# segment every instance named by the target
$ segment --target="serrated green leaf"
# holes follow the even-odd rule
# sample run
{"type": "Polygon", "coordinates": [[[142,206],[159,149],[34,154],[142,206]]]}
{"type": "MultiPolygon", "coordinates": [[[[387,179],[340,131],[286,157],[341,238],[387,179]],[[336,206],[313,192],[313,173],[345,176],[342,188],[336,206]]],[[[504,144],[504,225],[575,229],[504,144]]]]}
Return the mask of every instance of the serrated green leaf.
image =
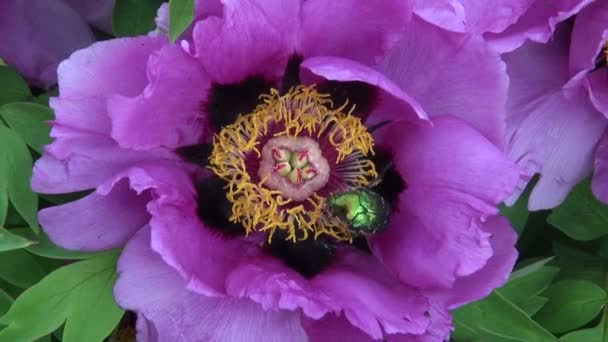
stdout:
{"type": "Polygon", "coordinates": [[[106,280],[115,276],[115,265],[118,254],[114,252],[100,255],[96,257],[65,266],[53,272],[19,296],[6,314],[0,318],[0,323],[8,326],[0,331],[0,342],[27,342],[46,335],[58,328],[74,311],[72,305],[78,305],[75,301],[82,297],[74,295],[85,293],[89,296],[106,296],[106,294],[87,290],[91,288],[100,288],[96,285],[99,281],[105,284],[106,280]]]}
{"type": "Polygon", "coordinates": [[[12,250],[19,249],[29,246],[33,244],[33,242],[29,240],[18,235],[13,234],[9,231],[1,227],[0,228],[0,252],[8,251],[12,250]]]}
{"type": "Polygon", "coordinates": [[[158,9],[163,2],[163,0],[116,0],[112,17],[112,30],[114,34],[119,37],[128,36],[135,36],[145,34],[154,29],[155,27],[155,22],[154,20],[158,9]]]}
{"type": "Polygon", "coordinates": [[[170,8],[169,15],[170,13],[169,24],[169,34],[171,42],[175,42],[179,37],[188,27],[191,23],[194,17],[194,0],[170,0],[170,8]]]}
{"type": "Polygon", "coordinates": [[[0,178],[5,177],[10,180],[7,185],[8,197],[17,211],[27,222],[30,227],[35,231],[39,229],[37,217],[38,205],[38,198],[31,190],[29,185],[32,174],[32,170],[33,164],[31,155],[23,139],[14,131],[6,127],[0,126],[0,178]]]}
{"type": "Polygon", "coordinates": [[[494,339],[485,339],[481,336],[497,336],[502,340],[546,342],[558,340],[554,336],[534,321],[520,309],[498,293],[494,292],[483,300],[467,305],[454,311],[454,320],[456,324],[461,324],[476,332],[482,338],[478,341],[494,341],[494,339]]]}
{"type": "Polygon", "coordinates": [[[0,105],[12,102],[23,101],[27,99],[30,95],[30,93],[28,85],[13,67],[0,64],[0,105]]]}
{"type": "Polygon", "coordinates": [[[37,234],[35,234],[30,230],[23,228],[17,228],[15,229],[11,229],[12,232],[34,242],[31,246],[26,247],[26,250],[33,254],[46,258],[57,259],[61,260],[72,259],[78,260],[79,259],[85,259],[97,256],[100,253],[91,253],[76,251],[66,250],[52,243],[46,234],[42,230],[37,234]]]}
{"type": "Polygon", "coordinates": [[[53,111],[49,107],[33,103],[11,103],[0,107],[0,115],[14,131],[16,131],[31,148],[42,154],[42,147],[50,143],[51,139],[49,135],[51,129],[47,122],[53,119],[53,111]]]}
{"type": "Polygon", "coordinates": [[[587,179],[580,183],[571,191],[566,199],[559,207],[555,208],[548,218],[548,222],[570,237],[576,240],[583,241],[593,240],[608,234],[608,206],[597,200],[591,191],[590,180],[587,179]]]}
{"type": "Polygon", "coordinates": [[[24,250],[13,250],[0,253],[0,278],[15,286],[22,288],[27,288],[35,284],[45,276],[46,272],[44,269],[33,256],[24,250]]]}
{"type": "Polygon", "coordinates": [[[601,288],[589,281],[575,280],[563,280],[552,285],[542,294],[549,299],[548,303],[534,316],[535,320],[549,331],[556,333],[563,333],[580,327],[589,322],[598,315],[606,301],[606,292],[601,288]]]}

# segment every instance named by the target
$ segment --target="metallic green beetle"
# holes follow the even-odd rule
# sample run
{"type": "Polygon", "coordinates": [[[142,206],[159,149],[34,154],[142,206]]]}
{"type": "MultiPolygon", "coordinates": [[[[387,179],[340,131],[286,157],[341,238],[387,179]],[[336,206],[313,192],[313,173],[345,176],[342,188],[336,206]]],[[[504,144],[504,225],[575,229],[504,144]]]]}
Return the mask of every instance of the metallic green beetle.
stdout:
{"type": "Polygon", "coordinates": [[[390,206],[383,197],[367,188],[352,190],[335,194],[330,197],[327,202],[330,209],[335,215],[349,225],[349,229],[355,233],[370,235],[385,230],[387,226],[390,216],[390,206]]]}

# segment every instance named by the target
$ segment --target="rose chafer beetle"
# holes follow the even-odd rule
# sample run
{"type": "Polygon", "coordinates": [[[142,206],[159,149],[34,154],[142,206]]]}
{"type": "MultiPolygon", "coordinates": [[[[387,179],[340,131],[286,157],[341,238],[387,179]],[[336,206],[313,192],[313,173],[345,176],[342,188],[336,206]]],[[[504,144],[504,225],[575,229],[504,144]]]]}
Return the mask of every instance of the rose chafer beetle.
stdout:
{"type": "Polygon", "coordinates": [[[338,218],[349,225],[349,229],[354,233],[368,235],[374,234],[382,231],[386,229],[390,216],[390,206],[382,196],[366,188],[352,190],[335,194],[330,197],[327,202],[330,209],[338,218]]]}

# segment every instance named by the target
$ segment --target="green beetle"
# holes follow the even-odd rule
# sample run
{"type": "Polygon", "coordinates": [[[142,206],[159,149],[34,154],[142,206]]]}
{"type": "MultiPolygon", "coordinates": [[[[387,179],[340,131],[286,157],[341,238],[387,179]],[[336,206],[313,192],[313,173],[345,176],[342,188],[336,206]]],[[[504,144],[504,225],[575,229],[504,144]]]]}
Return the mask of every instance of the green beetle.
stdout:
{"type": "Polygon", "coordinates": [[[369,235],[386,230],[390,216],[390,206],[383,197],[367,188],[360,189],[352,190],[335,194],[328,198],[327,203],[331,211],[339,218],[349,225],[349,229],[355,233],[369,235]]]}

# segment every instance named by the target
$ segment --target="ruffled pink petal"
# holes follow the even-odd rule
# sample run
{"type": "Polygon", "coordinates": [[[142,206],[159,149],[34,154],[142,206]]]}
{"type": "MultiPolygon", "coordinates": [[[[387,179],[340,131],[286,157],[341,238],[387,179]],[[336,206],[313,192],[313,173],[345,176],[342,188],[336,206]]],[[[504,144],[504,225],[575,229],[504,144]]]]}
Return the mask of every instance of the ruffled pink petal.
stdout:
{"type": "Polygon", "coordinates": [[[52,97],[49,101],[50,107],[54,110],[55,118],[51,124],[94,134],[101,134],[109,137],[111,128],[111,123],[107,113],[106,100],[102,97],[81,97],[83,98],[52,97]]]}
{"type": "Polygon", "coordinates": [[[519,181],[520,173],[515,164],[477,131],[457,117],[433,117],[434,127],[415,126],[407,123],[391,124],[380,130],[376,140],[379,146],[392,150],[394,164],[407,186],[400,195],[398,207],[393,214],[387,231],[370,239],[370,245],[375,255],[404,282],[422,288],[452,287],[457,278],[469,275],[481,269],[493,253],[488,233],[481,228],[487,217],[497,213],[497,205],[510,195],[519,181]]]}
{"type": "Polygon", "coordinates": [[[143,161],[154,160],[173,160],[178,158],[170,152],[165,150],[154,150],[143,152],[132,151],[119,148],[115,141],[108,137],[102,135],[89,133],[60,126],[55,126],[50,134],[57,140],[45,147],[45,154],[35,162],[31,184],[33,190],[42,193],[62,193],[93,189],[124,169],[143,161]]]}
{"type": "Polygon", "coordinates": [[[595,161],[592,182],[592,190],[596,197],[601,201],[608,203],[608,132],[605,132],[600,142],[597,146],[595,154],[595,161]]]}
{"type": "Polygon", "coordinates": [[[108,114],[112,121],[112,137],[118,142],[121,147],[142,150],[163,146],[173,148],[197,143],[202,136],[203,130],[202,104],[206,98],[210,83],[198,60],[188,54],[180,47],[176,45],[169,45],[152,54],[148,62],[148,73],[149,85],[137,97],[113,96],[108,100],[108,114]]]}
{"type": "Polygon", "coordinates": [[[84,97],[102,97],[114,94],[126,96],[138,96],[148,83],[146,76],[146,66],[149,55],[168,43],[166,38],[141,36],[142,37],[122,38],[98,42],[71,55],[70,58],[61,63],[58,70],[60,97],[65,97],[77,99],[84,97]]]}
{"type": "Polygon", "coordinates": [[[373,121],[392,120],[398,121],[403,120],[407,120],[415,122],[422,120],[428,120],[428,116],[421,107],[414,99],[404,92],[393,82],[377,71],[359,63],[346,59],[334,57],[313,57],[303,61],[301,68],[307,71],[302,74],[304,83],[319,83],[323,80],[348,81],[355,81],[364,82],[374,86],[379,90],[379,95],[377,100],[377,104],[370,115],[373,121]]]}
{"type": "Polygon", "coordinates": [[[583,9],[577,14],[572,33],[572,39],[570,49],[570,71],[572,75],[582,71],[587,71],[595,68],[597,57],[605,46],[608,36],[608,2],[604,1],[596,1],[583,9]]]}
{"type": "Polygon", "coordinates": [[[353,326],[344,316],[340,316],[333,314],[329,314],[318,320],[302,317],[302,324],[308,336],[310,342],[342,341],[355,342],[372,342],[376,340],[358,328],[353,326]]]}
{"type": "Polygon", "coordinates": [[[306,335],[299,322],[300,318],[298,312],[276,311],[265,311],[257,304],[245,299],[211,298],[186,289],[187,283],[150,248],[150,229],[142,229],[127,245],[118,263],[118,271],[119,275],[114,291],[117,302],[123,308],[134,311],[147,320],[145,333],[138,336],[157,337],[146,341],[216,341],[220,342],[295,341],[306,341],[306,335]]]}
{"type": "Polygon", "coordinates": [[[30,82],[38,86],[49,87],[57,82],[57,65],[71,53],[92,43],[94,38],[90,30],[78,13],[62,0],[47,1],[43,0],[32,1],[20,0],[3,0],[0,6],[0,56],[9,64],[14,65],[19,72],[30,82]]]}
{"type": "MultiPolygon", "coordinates": [[[[608,68],[604,67],[604,69],[597,70],[588,74],[586,81],[586,86],[589,92],[590,99],[595,108],[603,114],[608,119],[608,68]]],[[[608,29],[606,32],[608,33],[608,29]]]]}
{"type": "Polygon", "coordinates": [[[427,300],[414,289],[401,284],[370,256],[354,250],[340,250],[335,257],[334,263],[325,271],[308,280],[286,266],[276,259],[262,255],[242,264],[233,271],[227,281],[227,292],[233,296],[249,298],[261,304],[265,308],[295,310],[300,309],[308,317],[318,319],[331,312],[338,313],[342,312],[348,321],[375,339],[382,338],[383,333],[405,333],[422,334],[428,326],[428,318],[424,315],[429,309],[427,300]]]}
{"type": "Polygon", "coordinates": [[[454,328],[452,324],[452,317],[443,304],[438,302],[435,298],[431,298],[430,320],[431,322],[427,330],[424,335],[400,334],[395,334],[386,336],[386,342],[442,342],[449,341],[449,337],[454,328]]]}
{"type": "Polygon", "coordinates": [[[374,2],[363,0],[330,1],[322,0],[307,0],[302,3],[302,21],[301,50],[304,57],[321,56],[334,56],[347,58],[367,64],[374,64],[381,59],[384,55],[399,38],[411,16],[412,6],[411,1],[385,0],[381,2],[374,2]]]}
{"type": "Polygon", "coordinates": [[[517,22],[499,34],[486,34],[485,38],[492,46],[496,50],[502,53],[513,51],[522,45],[527,40],[544,43],[548,42],[556,28],[557,24],[567,19],[576,14],[583,8],[595,0],[536,0],[525,13],[521,16],[517,22]]]}
{"type": "Polygon", "coordinates": [[[517,235],[509,223],[505,218],[499,216],[495,216],[486,221],[483,227],[485,231],[490,234],[490,241],[493,254],[484,267],[480,270],[468,276],[458,279],[454,284],[453,288],[435,292],[432,297],[437,300],[450,309],[484,298],[488,295],[495,289],[500,287],[506,283],[516,261],[518,253],[515,248],[515,244],[517,240],[517,235]]]}
{"type": "Polygon", "coordinates": [[[178,271],[181,276],[186,280],[188,289],[207,296],[224,296],[226,291],[225,284],[228,275],[242,259],[256,253],[260,248],[251,241],[238,238],[230,239],[213,232],[202,224],[196,215],[194,206],[179,206],[152,204],[149,208],[153,216],[151,223],[152,233],[152,247],[163,259],[166,263],[178,271]]]}
{"type": "Polygon", "coordinates": [[[496,33],[501,32],[510,25],[516,22],[520,15],[524,13],[535,0],[502,0],[489,2],[472,0],[416,0],[415,3],[414,13],[428,22],[448,30],[458,32],[469,32],[477,34],[482,34],[486,32],[492,32],[496,33]]]}
{"type": "Polygon", "coordinates": [[[197,23],[194,29],[193,37],[197,52],[197,56],[213,81],[222,84],[230,84],[239,82],[250,76],[264,76],[270,80],[279,79],[284,69],[288,55],[294,52],[295,39],[299,25],[300,1],[292,0],[224,0],[224,18],[210,17],[197,23]]]}
{"type": "MultiPolygon", "coordinates": [[[[369,342],[378,341],[354,326],[342,315],[329,314],[320,319],[316,320],[305,317],[302,317],[302,325],[306,331],[310,342],[318,342],[342,340],[352,342],[369,342]]],[[[425,333],[416,335],[412,334],[385,334],[383,340],[389,342],[443,342],[447,340],[452,329],[451,316],[445,309],[441,309],[437,306],[432,306],[429,312],[431,323],[425,333]]]]}
{"type": "Polygon", "coordinates": [[[532,192],[529,202],[529,209],[535,210],[552,208],[560,204],[572,187],[589,174],[592,166],[593,151],[608,122],[591,104],[584,90],[573,91],[567,98],[562,88],[568,80],[568,51],[569,31],[567,27],[557,31],[551,43],[547,44],[528,43],[516,51],[505,56],[511,82],[508,106],[508,138],[507,149],[509,156],[521,166],[527,174],[541,173],[541,177],[532,192]]]}
{"type": "Polygon", "coordinates": [[[515,115],[525,115],[525,119],[519,124],[508,145],[509,156],[520,164],[529,176],[537,172],[542,175],[531,193],[528,205],[530,210],[550,209],[560,204],[574,185],[590,174],[592,165],[593,153],[595,147],[606,127],[608,122],[591,104],[585,94],[569,99],[565,98],[564,94],[559,90],[540,98],[524,107],[515,108],[515,115]]]}
{"type": "Polygon", "coordinates": [[[504,105],[506,101],[508,82],[504,64],[496,53],[490,51],[481,38],[449,32],[414,18],[402,39],[390,52],[380,66],[380,70],[399,85],[406,93],[418,101],[429,116],[438,115],[451,115],[461,117],[478,129],[497,146],[502,144],[504,133],[504,105]]]}
{"type": "Polygon", "coordinates": [[[88,251],[98,251],[123,246],[134,233],[148,222],[150,217],[146,210],[146,204],[151,198],[148,193],[138,194],[130,189],[128,182],[121,182],[107,194],[93,193],[77,201],[41,210],[39,214],[39,221],[45,232],[54,243],[66,249],[88,251]]]}
{"type": "Polygon", "coordinates": [[[111,21],[114,5],[116,0],[66,0],[89,24],[107,33],[112,33],[111,21]]]}

